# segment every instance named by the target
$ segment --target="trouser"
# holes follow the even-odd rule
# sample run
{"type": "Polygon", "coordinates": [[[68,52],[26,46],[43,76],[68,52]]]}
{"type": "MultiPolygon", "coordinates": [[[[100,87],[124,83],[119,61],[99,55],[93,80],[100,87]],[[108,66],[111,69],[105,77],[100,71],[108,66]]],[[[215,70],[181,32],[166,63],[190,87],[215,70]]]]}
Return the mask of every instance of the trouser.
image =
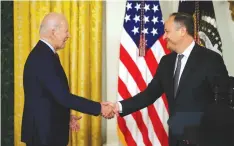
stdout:
{"type": "Polygon", "coordinates": [[[55,144],[42,144],[41,139],[40,141],[39,137],[35,132],[35,135],[33,135],[31,140],[27,142],[26,141],[26,146],[65,146],[67,145],[55,144]]]}
{"type": "Polygon", "coordinates": [[[169,131],[169,146],[197,146],[197,144],[193,144],[190,142],[188,141],[190,140],[186,140],[180,137],[180,138],[177,136],[172,134],[170,130],[169,131]]]}

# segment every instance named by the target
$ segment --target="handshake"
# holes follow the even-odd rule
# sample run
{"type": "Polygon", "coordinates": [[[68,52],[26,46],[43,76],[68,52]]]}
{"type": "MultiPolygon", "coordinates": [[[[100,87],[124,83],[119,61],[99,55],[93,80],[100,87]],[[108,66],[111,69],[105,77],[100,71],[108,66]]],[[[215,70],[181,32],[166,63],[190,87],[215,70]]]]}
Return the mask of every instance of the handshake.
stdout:
{"type": "MultiPolygon", "coordinates": [[[[115,114],[117,117],[119,114],[119,106],[117,102],[116,103],[108,102],[103,102],[99,103],[101,104],[101,114],[104,118],[109,119],[113,118],[115,114]]],[[[71,115],[70,120],[70,124],[69,122],[70,128],[71,130],[77,132],[80,128],[80,124],[79,126],[78,120],[79,120],[83,117],[79,116],[81,117],[74,116],[76,115],[71,115]]]]}
{"type": "Polygon", "coordinates": [[[108,102],[101,102],[101,114],[104,118],[109,119],[113,118],[115,116],[113,115],[119,116],[119,106],[117,102],[116,103],[108,102]]]}

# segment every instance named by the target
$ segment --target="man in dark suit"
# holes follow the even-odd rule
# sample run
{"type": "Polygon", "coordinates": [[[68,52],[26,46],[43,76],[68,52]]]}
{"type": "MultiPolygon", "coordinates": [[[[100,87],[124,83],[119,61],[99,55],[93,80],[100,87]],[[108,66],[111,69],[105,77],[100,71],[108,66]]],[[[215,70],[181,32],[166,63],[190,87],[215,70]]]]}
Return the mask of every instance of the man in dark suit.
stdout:
{"type": "MultiPolygon", "coordinates": [[[[167,47],[173,51],[173,52],[162,57],[156,73],[146,89],[142,92],[128,99],[111,105],[115,107],[115,112],[120,114],[121,117],[132,113],[153,104],[163,93],[166,93],[169,106],[169,118],[168,122],[169,128],[169,142],[170,146],[194,145],[189,138],[185,136],[185,131],[196,131],[196,127],[199,126],[200,118],[205,108],[210,104],[214,102],[212,87],[213,81],[215,77],[228,77],[228,73],[224,64],[222,57],[218,54],[195,43],[193,38],[194,34],[194,25],[192,16],[182,13],[173,13],[165,23],[165,32],[164,37],[167,42],[167,47]]],[[[107,102],[106,104],[111,104],[107,102]]]]}
{"type": "Polygon", "coordinates": [[[25,64],[23,78],[24,91],[25,95],[25,100],[22,124],[22,141],[26,143],[29,146],[65,146],[68,144],[69,132],[70,110],[71,109],[84,113],[97,116],[101,114],[106,115],[112,111],[111,106],[105,106],[99,103],[71,94],[69,90],[68,81],[57,54],[56,51],[60,49],[64,48],[66,40],[70,37],[68,30],[68,24],[64,15],[56,13],[51,13],[46,15],[41,24],[40,29],[40,40],[36,45],[29,55],[25,64]]]}

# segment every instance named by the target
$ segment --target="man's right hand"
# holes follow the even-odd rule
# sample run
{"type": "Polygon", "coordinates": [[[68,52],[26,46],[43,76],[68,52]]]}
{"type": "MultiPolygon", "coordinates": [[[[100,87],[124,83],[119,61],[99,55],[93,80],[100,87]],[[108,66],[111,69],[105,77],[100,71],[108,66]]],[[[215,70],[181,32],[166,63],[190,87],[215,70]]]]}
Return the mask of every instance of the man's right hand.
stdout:
{"type": "Polygon", "coordinates": [[[116,114],[116,116],[119,116],[119,106],[117,102],[116,103],[108,102],[102,102],[102,104],[101,102],[102,106],[106,106],[111,107],[112,110],[111,113],[105,114],[102,116],[109,119],[114,117],[114,114],[116,114]]]}

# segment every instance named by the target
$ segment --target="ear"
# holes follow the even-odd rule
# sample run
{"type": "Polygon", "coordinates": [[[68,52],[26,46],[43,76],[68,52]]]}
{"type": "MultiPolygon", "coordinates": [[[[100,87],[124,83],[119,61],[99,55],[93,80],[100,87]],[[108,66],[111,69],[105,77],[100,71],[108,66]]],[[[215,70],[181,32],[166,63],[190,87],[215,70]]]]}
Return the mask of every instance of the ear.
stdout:
{"type": "Polygon", "coordinates": [[[52,42],[53,41],[56,39],[57,34],[55,33],[57,33],[55,29],[51,29],[50,31],[49,29],[48,36],[52,42]]]}
{"type": "Polygon", "coordinates": [[[55,36],[57,32],[56,31],[54,27],[51,31],[52,36],[55,36]]]}
{"type": "Polygon", "coordinates": [[[187,29],[185,27],[181,27],[180,30],[180,34],[181,36],[185,36],[187,32],[187,29]]]}

